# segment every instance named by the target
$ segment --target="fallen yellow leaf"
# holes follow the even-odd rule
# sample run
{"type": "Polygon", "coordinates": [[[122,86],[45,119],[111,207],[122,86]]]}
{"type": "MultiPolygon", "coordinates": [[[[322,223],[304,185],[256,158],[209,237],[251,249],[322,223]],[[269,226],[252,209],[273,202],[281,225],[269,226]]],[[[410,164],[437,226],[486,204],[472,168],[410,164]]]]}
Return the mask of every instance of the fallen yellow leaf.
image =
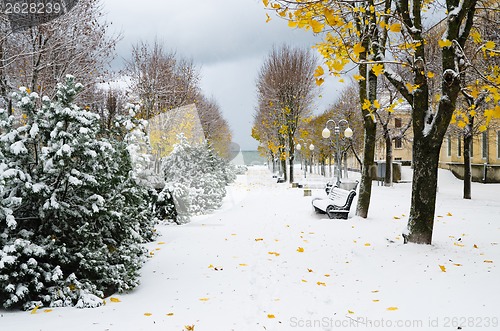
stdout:
{"type": "Polygon", "coordinates": [[[446,272],[446,267],[442,265],[439,265],[440,268],[442,272],[446,272]]]}
{"type": "Polygon", "coordinates": [[[255,240],[256,242],[265,240],[262,238],[256,238],[255,240]]]}
{"type": "Polygon", "coordinates": [[[172,316],[175,314],[173,313],[167,313],[166,316],[172,316]]]}
{"type": "Polygon", "coordinates": [[[273,314],[269,314],[266,316],[270,319],[274,319],[275,317],[275,315],[273,314]]]}
{"type": "Polygon", "coordinates": [[[40,307],[41,306],[36,306],[31,312],[31,314],[36,314],[38,310],[40,307]]]}
{"type": "Polygon", "coordinates": [[[458,266],[462,266],[462,264],[456,263],[453,265],[458,266]]]}
{"type": "Polygon", "coordinates": [[[309,273],[313,272],[313,269],[311,269],[307,268],[307,269],[309,273]]]}
{"type": "Polygon", "coordinates": [[[448,211],[447,216],[454,216],[449,212],[448,211]]]}
{"type": "Polygon", "coordinates": [[[477,249],[479,247],[475,244],[472,246],[477,249]]]}
{"type": "Polygon", "coordinates": [[[144,316],[148,316],[146,317],[152,316],[152,313],[147,313],[149,312],[145,313],[144,312],[144,316]]]}
{"type": "Polygon", "coordinates": [[[392,217],[396,220],[399,220],[401,218],[397,216],[392,217]]]}
{"type": "Polygon", "coordinates": [[[454,245],[460,247],[465,247],[463,246],[465,245],[461,244],[454,242],[454,245]]]}
{"type": "Polygon", "coordinates": [[[330,274],[326,274],[323,276],[327,277],[330,277],[330,274]]]}
{"type": "Polygon", "coordinates": [[[380,291],[378,290],[374,290],[370,292],[374,293],[378,293],[380,291]]]}
{"type": "Polygon", "coordinates": [[[207,267],[209,268],[213,268],[215,267],[211,264],[207,267]]]}
{"type": "Polygon", "coordinates": [[[368,247],[372,245],[369,243],[366,243],[363,245],[368,247]]]}
{"type": "Polygon", "coordinates": [[[201,298],[198,300],[206,302],[207,300],[208,302],[209,298],[201,298]]]}
{"type": "Polygon", "coordinates": [[[375,299],[371,301],[375,302],[379,302],[381,300],[375,299]]]}
{"type": "Polygon", "coordinates": [[[46,309],[45,308],[44,313],[49,313],[53,311],[52,309],[46,309]]]}
{"type": "Polygon", "coordinates": [[[110,301],[116,303],[121,302],[121,300],[117,298],[113,297],[112,298],[111,296],[110,301]]]}
{"type": "Polygon", "coordinates": [[[304,283],[307,283],[307,280],[302,279],[303,284],[304,283]]]}
{"type": "Polygon", "coordinates": [[[388,307],[387,310],[390,311],[394,311],[398,310],[398,307],[388,307]]]}
{"type": "Polygon", "coordinates": [[[274,252],[268,252],[268,254],[278,256],[280,256],[280,253],[274,252]]]}
{"type": "Polygon", "coordinates": [[[298,247],[297,250],[297,252],[302,252],[300,253],[304,252],[304,248],[300,247],[298,247]]]}
{"type": "Polygon", "coordinates": [[[248,266],[248,264],[242,263],[238,265],[244,267],[248,266]]]}
{"type": "Polygon", "coordinates": [[[493,261],[491,260],[484,260],[484,263],[493,263],[493,261]]]}
{"type": "Polygon", "coordinates": [[[348,310],[349,315],[350,314],[354,314],[354,312],[350,310],[348,310]]]}
{"type": "Polygon", "coordinates": [[[164,242],[158,242],[158,245],[164,245],[166,243],[164,242]]]}
{"type": "Polygon", "coordinates": [[[193,325],[188,325],[184,326],[185,330],[188,331],[194,331],[194,327],[196,326],[193,325]]]}
{"type": "Polygon", "coordinates": [[[319,286],[326,286],[326,283],[318,281],[317,284],[319,286]]]}

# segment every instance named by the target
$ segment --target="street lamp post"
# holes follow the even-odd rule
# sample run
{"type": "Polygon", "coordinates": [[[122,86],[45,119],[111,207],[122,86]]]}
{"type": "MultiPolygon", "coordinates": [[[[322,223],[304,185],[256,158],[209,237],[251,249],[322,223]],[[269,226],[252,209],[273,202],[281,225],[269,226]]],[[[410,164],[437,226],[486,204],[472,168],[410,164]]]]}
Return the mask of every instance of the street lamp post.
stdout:
{"type": "Polygon", "coordinates": [[[328,129],[328,124],[332,122],[333,126],[334,134],[336,139],[335,154],[335,158],[337,178],[336,185],[339,186],[341,173],[340,172],[340,130],[342,125],[346,126],[344,133],[345,138],[350,138],[354,135],[352,129],[350,129],[348,121],[344,119],[340,120],[338,123],[331,119],[325,123],[325,127],[322,132],[322,136],[326,139],[330,137],[331,133],[330,129],[328,129]]]}
{"type": "MultiPolygon", "coordinates": [[[[304,172],[304,178],[306,178],[307,174],[307,158],[304,157],[306,155],[303,155],[304,162],[305,163],[304,172]]],[[[314,151],[315,146],[311,142],[309,146],[309,149],[311,152],[314,151]]],[[[299,142],[296,146],[296,150],[301,151],[302,147],[302,146],[299,142]]],[[[300,138],[299,141],[302,141],[304,144],[305,145],[307,144],[304,139],[300,138]]],[[[311,168],[312,164],[312,162],[310,165],[311,168]]]]}

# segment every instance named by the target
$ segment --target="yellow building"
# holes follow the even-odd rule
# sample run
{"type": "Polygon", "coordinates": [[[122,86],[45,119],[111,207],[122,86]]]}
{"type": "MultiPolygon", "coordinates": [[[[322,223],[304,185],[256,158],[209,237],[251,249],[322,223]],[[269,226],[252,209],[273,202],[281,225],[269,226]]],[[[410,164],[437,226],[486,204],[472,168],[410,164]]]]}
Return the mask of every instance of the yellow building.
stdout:
{"type": "MultiPolygon", "coordinates": [[[[500,120],[493,120],[488,130],[473,137],[471,153],[472,159],[472,173],[473,181],[484,182],[500,182],[500,130],[496,124],[500,120]]],[[[440,167],[451,170],[457,177],[462,178],[464,173],[463,140],[463,136],[460,134],[449,133],[445,138],[441,147],[440,162],[440,167]]]]}

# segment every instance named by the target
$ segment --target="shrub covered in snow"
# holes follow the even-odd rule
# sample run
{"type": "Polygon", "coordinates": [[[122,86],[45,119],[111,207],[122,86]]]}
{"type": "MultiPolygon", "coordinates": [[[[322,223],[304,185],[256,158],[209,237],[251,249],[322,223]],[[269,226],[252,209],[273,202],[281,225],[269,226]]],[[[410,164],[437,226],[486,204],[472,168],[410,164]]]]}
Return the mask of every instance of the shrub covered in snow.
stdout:
{"type": "Polygon", "coordinates": [[[163,160],[163,170],[167,184],[171,191],[177,208],[178,214],[182,217],[182,221],[186,221],[190,215],[206,214],[220,207],[226,194],[226,185],[233,181],[236,177],[228,162],[217,155],[208,143],[192,146],[182,134],[178,136],[179,142],[174,147],[173,152],[163,160]]]}
{"type": "Polygon", "coordinates": [[[79,108],[72,102],[83,86],[69,76],[64,84],[60,84],[54,101],[45,96],[40,102],[38,95],[22,89],[14,96],[23,115],[23,123],[17,123],[4,110],[0,110],[0,301],[5,308],[32,308],[36,306],[65,306],[94,307],[102,304],[102,297],[117,291],[129,290],[137,285],[139,271],[146,255],[140,244],[152,238],[154,230],[148,190],[138,185],[132,176],[132,164],[126,143],[100,136],[98,115],[79,108]]]}

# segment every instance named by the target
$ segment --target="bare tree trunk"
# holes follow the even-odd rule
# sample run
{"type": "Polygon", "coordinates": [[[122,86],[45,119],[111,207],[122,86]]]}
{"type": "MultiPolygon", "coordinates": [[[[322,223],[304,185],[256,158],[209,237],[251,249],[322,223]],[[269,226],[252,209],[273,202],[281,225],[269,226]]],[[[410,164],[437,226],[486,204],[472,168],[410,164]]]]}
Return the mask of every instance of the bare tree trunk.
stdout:
{"type": "Polygon", "coordinates": [[[384,186],[388,187],[392,186],[393,182],[393,175],[392,171],[393,165],[393,157],[392,140],[390,134],[386,134],[388,135],[385,135],[386,155],[386,163],[384,186]]]}
{"type": "Polygon", "coordinates": [[[372,169],[374,166],[374,161],[376,138],[376,124],[370,119],[365,119],[365,128],[364,151],[360,185],[358,202],[357,206],[356,215],[364,218],[368,218],[368,212],[370,203],[373,177],[372,179],[372,169]]]}
{"type": "Polygon", "coordinates": [[[472,180],[471,161],[472,134],[470,130],[469,132],[464,135],[464,145],[463,149],[464,159],[464,172],[463,195],[463,199],[471,199],[471,184],[472,180]]]}
{"type": "Polygon", "coordinates": [[[411,231],[408,235],[405,235],[405,242],[409,242],[423,244],[431,244],[433,231],[435,207],[437,192],[437,184],[439,157],[440,148],[432,148],[425,140],[415,141],[413,148],[413,160],[414,166],[412,192],[410,215],[408,226],[411,231]]]}

